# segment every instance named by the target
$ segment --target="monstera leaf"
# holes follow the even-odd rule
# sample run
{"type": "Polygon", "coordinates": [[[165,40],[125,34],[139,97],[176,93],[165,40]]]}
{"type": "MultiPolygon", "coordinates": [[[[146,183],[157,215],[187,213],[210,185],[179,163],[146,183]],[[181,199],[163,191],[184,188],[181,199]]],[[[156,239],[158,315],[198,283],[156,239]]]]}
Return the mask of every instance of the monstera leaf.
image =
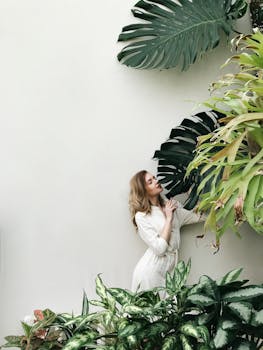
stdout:
{"type": "Polygon", "coordinates": [[[119,37],[118,41],[131,42],[129,45],[125,46],[118,55],[118,60],[125,65],[135,68],[151,69],[156,68],[161,69],[179,66],[183,70],[187,70],[191,64],[195,62],[198,57],[205,52],[217,46],[220,40],[220,31],[224,31],[226,35],[230,34],[234,20],[243,16],[246,12],[247,4],[246,0],[180,0],[176,1],[168,0],[139,0],[132,11],[134,16],[143,20],[145,22],[129,25],[124,27],[119,37]]]}
{"type": "MultiPolygon", "coordinates": [[[[158,160],[158,171],[157,175],[159,180],[164,186],[167,191],[166,197],[170,198],[176,195],[190,191],[189,196],[184,205],[185,209],[192,209],[196,204],[200,194],[197,194],[197,189],[203,177],[200,173],[200,169],[194,169],[186,179],[185,176],[188,165],[194,158],[194,152],[197,145],[197,139],[199,136],[209,134],[219,127],[219,118],[225,116],[219,112],[213,111],[208,111],[195,114],[189,118],[184,119],[180,125],[172,129],[169,139],[161,145],[161,150],[155,151],[154,158],[158,160]]],[[[204,191],[207,191],[208,183],[204,191]]]]}

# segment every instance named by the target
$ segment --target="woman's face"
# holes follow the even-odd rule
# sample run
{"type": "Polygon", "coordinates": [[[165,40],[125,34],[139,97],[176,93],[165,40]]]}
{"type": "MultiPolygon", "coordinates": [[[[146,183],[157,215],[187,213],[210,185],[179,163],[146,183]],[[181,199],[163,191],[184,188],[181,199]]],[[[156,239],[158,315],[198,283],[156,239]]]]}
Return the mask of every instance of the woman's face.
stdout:
{"type": "Polygon", "coordinates": [[[146,173],[145,178],[145,188],[147,193],[149,197],[154,197],[159,195],[163,190],[162,186],[159,183],[155,176],[154,176],[150,173],[146,173]]]}

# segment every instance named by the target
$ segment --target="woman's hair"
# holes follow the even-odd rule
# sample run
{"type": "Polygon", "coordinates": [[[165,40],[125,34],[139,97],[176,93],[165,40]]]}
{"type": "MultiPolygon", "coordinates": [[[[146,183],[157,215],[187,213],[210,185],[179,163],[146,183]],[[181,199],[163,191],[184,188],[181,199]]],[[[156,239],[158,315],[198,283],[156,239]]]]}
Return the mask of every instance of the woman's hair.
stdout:
{"type": "MultiPolygon", "coordinates": [[[[148,197],[145,185],[146,185],[145,179],[145,175],[148,173],[146,170],[142,170],[138,172],[131,178],[130,183],[130,184],[129,207],[132,221],[135,227],[137,228],[136,222],[135,219],[135,215],[138,211],[143,212],[147,214],[151,213],[151,203],[148,197]]],[[[163,199],[159,195],[159,200],[161,205],[163,205],[163,199]]]]}

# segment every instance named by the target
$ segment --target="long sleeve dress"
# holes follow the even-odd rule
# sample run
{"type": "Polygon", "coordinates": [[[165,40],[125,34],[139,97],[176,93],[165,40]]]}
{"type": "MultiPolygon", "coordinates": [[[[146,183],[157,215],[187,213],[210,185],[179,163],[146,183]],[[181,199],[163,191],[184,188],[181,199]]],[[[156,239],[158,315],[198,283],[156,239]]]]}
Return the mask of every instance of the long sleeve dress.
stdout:
{"type": "Polygon", "coordinates": [[[135,216],[135,220],[138,228],[138,232],[143,241],[147,244],[148,248],[137,264],[133,273],[132,286],[132,291],[140,290],[144,290],[165,285],[165,281],[166,271],[171,272],[177,264],[178,256],[178,250],[180,246],[180,228],[184,225],[195,223],[200,221],[200,215],[180,207],[175,210],[172,225],[172,229],[169,244],[160,235],[165,224],[165,216],[162,210],[156,206],[152,206],[152,210],[150,214],[146,214],[142,212],[137,212],[135,216]]]}

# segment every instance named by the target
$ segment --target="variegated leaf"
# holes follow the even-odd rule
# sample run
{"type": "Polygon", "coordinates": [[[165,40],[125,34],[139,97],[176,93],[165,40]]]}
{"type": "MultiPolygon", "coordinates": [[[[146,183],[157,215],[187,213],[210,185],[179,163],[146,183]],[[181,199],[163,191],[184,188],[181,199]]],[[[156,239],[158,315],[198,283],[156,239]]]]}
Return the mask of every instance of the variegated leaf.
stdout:
{"type": "Polygon", "coordinates": [[[136,336],[132,335],[131,335],[127,337],[128,344],[131,346],[133,346],[137,343],[137,339],[136,336]]]}
{"type": "Polygon", "coordinates": [[[195,349],[191,346],[191,344],[188,339],[185,335],[181,334],[180,337],[181,342],[183,350],[191,350],[195,349]]]}
{"type": "Polygon", "coordinates": [[[239,318],[247,323],[249,323],[251,318],[252,310],[252,304],[247,302],[234,302],[229,304],[228,303],[228,308],[230,308],[232,312],[234,312],[239,318]]]}
{"type": "Polygon", "coordinates": [[[109,327],[111,325],[112,317],[113,319],[113,315],[109,310],[107,313],[106,311],[103,315],[103,319],[106,326],[107,327],[109,327]]]}
{"type": "Polygon", "coordinates": [[[202,289],[206,292],[204,293],[214,299],[217,299],[218,294],[217,287],[216,283],[209,277],[205,275],[204,275],[200,277],[199,283],[202,287],[202,289]]]}
{"type": "Polygon", "coordinates": [[[6,341],[6,343],[1,347],[8,348],[10,347],[15,348],[21,348],[22,341],[24,340],[24,336],[7,336],[4,338],[6,341]]]}
{"type": "Polygon", "coordinates": [[[199,337],[199,335],[198,326],[196,326],[190,323],[185,323],[187,324],[182,325],[180,329],[182,333],[188,336],[191,336],[198,339],[199,337]]]}
{"type": "Polygon", "coordinates": [[[103,300],[107,298],[107,294],[105,285],[103,283],[101,277],[100,279],[100,275],[99,274],[96,278],[96,292],[103,300]]]}
{"type": "Polygon", "coordinates": [[[72,319],[72,315],[67,313],[61,313],[63,314],[58,314],[56,318],[60,323],[65,323],[70,320],[72,319]]]}
{"type": "Polygon", "coordinates": [[[144,309],[138,306],[134,305],[125,305],[124,309],[123,307],[123,312],[130,314],[139,314],[143,313],[143,311],[144,309]]]}
{"type": "Polygon", "coordinates": [[[217,302],[214,299],[208,296],[200,294],[196,294],[192,295],[189,295],[187,298],[187,300],[191,301],[194,304],[203,307],[203,306],[207,306],[215,304],[217,302]]]}
{"type": "Polygon", "coordinates": [[[124,305],[124,304],[128,304],[131,302],[133,295],[132,293],[126,290],[119,288],[109,288],[108,291],[116,300],[119,304],[124,305]]]}
{"type": "Polygon", "coordinates": [[[205,344],[200,344],[202,345],[199,345],[197,349],[200,350],[212,350],[212,349],[209,345],[205,344]]]}
{"type": "Polygon", "coordinates": [[[75,335],[71,338],[70,339],[63,348],[63,350],[77,350],[83,347],[89,345],[87,344],[92,344],[92,342],[94,339],[96,335],[92,332],[85,334],[77,334],[75,335]]]}
{"type": "Polygon", "coordinates": [[[238,324],[236,321],[232,320],[223,320],[221,323],[221,328],[224,330],[233,330],[233,329],[237,328],[238,324]]]}
{"type": "Polygon", "coordinates": [[[176,339],[175,337],[171,336],[170,336],[166,338],[165,339],[162,346],[161,350],[173,350],[175,349],[176,339]]]}
{"type": "Polygon", "coordinates": [[[174,290],[174,286],[173,279],[170,273],[168,271],[166,274],[166,285],[165,285],[168,292],[170,295],[170,291],[173,291],[174,290]]]}
{"type": "Polygon", "coordinates": [[[91,300],[88,302],[92,305],[104,308],[105,307],[105,303],[101,301],[95,300],[91,300]]]}
{"type": "Polygon", "coordinates": [[[236,343],[235,341],[234,347],[232,347],[233,349],[238,350],[256,350],[257,348],[255,343],[253,342],[251,342],[245,339],[239,339],[236,343]]]}
{"type": "Polygon", "coordinates": [[[241,268],[237,269],[235,269],[229,272],[218,281],[217,284],[223,286],[221,285],[225,285],[234,281],[238,278],[243,269],[241,268]]]}
{"type": "Polygon", "coordinates": [[[77,316],[75,317],[74,317],[69,320],[65,323],[65,326],[71,326],[69,325],[79,324],[82,320],[83,319],[82,316],[77,316]]]}
{"type": "Polygon", "coordinates": [[[182,275],[185,273],[185,265],[184,260],[183,262],[182,260],[178,262],[175,269],[182,275]]]}
{"type": "Polygon", "coordinates": [[[135,334],[144,326],[144,323],[134,321],[133,323],[129,324],[125,327],[121,329],[119,329],[118,336],[121,338],[125,338],[135,334]]]}
{"type": "Polygon", "coordinates": [[[197,320],[199,325],[204,325],[208,323],[214,316],[214,312],[210,312],[212,313],[205,313],[198,316],[197,315],[197,320]]]}
{"type": "Polygon", "coordinates": [[[252,325],[257,327],[258,326],[263,326],[263,310],[259,310],[261,311],[254,311],[252,315],[251,325],[252,323],[252,325]]]}
{"type": "Polygon", "coordinates": [[[116,350],[127,350],[127,347],[123,344],[120,343],[116,345],[116,350]]]}
{"type": "Polygon", "coordinates": [[[80,329],[88,324],[93,321],[100,321],[102,316],[102,315],[103,314],[95,312],[97,313],[92,313],[88,315],[87,316],[82,318],[82,319],[79,323],[77,327],[77,330],[81,330],[80,329]]]}
{"type": "Polygon", "coordinates": [[[28,324],[22,321],[21,324],[22,326],[26,337],[29,338],[31,333],[31,331],[33,327],[34,326],[31,326],[28,324]]]}
{"type": "Polygon", "coordinates": [[[127,348],[124,344],[120,343],[119,342],[116,346],[116,350],[127,350],[127,348]]]}
{"type": "Polygon", "coordinates": [[[89,303],[85,290],[83,293],[82,309],[82,316],[86,316],[89,312],[89,303]]]}
{"type": "Polygon", "coordinates": [[[220,326],[217,330],[216,334],[213,341],[214,343],[215,348],[217,349],[221,348],[229,343],[230,339],[231,339],[230,335],[230,331],[226,330],[223,330],[220,326]]]}
{"type": "Polygon", "coordinates": [[[156,322],[152,324],[147,328],[147,336],[152,337],[152,336],[161,335],[161,333],[167,331],[169,329],[169,325],[167,323],[163,322],[156,322]]]}
{"type": "Polygon", "coordinates": [[[256,297],[263,295],[263,287],[259,286],[249,286],[235,291],[224,294],[222,298],[224,301],[233,302],[237,301],[241,301],[256,297]]]}
{"type": "Polygon", "coordinates": [[[203,326],[198,326],[197,329],[200,337],[205,343],[209,343],[210,339],[210,335],[208,330],[207,327],[203,326]]]}

